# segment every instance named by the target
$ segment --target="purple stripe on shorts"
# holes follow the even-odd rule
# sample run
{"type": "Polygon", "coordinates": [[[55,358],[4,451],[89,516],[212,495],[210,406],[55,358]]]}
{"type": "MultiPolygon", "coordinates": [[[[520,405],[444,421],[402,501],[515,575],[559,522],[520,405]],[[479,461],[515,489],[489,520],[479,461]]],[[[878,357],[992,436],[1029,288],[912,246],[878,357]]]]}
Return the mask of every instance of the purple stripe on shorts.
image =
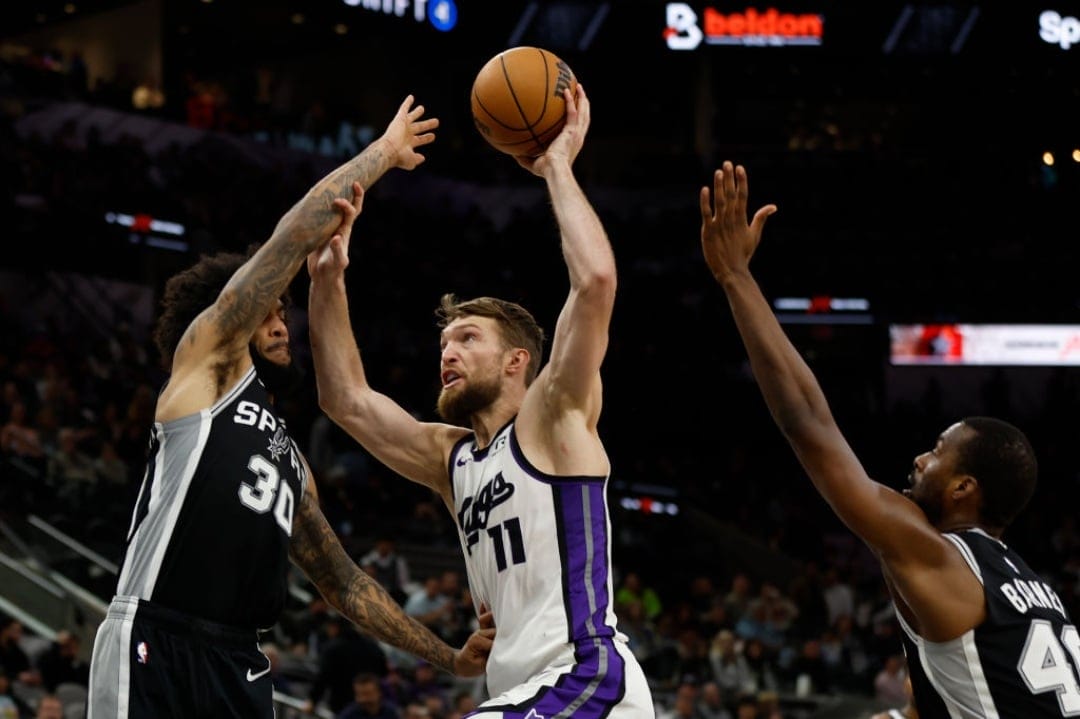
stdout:
{"type": "Polygon", "coordinates": [[[503,719],[603,719],[622,698],[625,692],[625,665],[622,657],[616,650],[612,638],[597,638],[578,642],[576,655],[577,663],[569,673],[564,675],[552,686],[541,691],[536,698],[527,704],[503,709],[503,719]]]}

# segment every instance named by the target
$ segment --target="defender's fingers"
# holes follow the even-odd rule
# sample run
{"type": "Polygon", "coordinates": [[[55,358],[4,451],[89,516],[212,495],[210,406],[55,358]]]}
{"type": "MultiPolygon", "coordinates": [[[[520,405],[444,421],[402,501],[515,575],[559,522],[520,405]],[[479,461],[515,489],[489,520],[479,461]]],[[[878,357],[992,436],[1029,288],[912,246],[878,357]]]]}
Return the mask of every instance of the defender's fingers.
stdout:
{"type": "Polygon", "coordinates": [[[739,165],[735,168],[736,174],[737,195],[740,202],[745,204],[748,198],[748,185],[747,174],[744,166],[739,165]]]}
{"type": "Polygon", "coordinates": [[[723,162],[723,192],[726,200],[735,198],[735,174],[733,164],[729,161],[723,162]]]}
{"type": "Polygon", "coordinates": [[[725,176],[726,174],[723,169],[718,169],[714,174],[713,201],[715,204],[715,212],[718,216],[722,212],[726,205],[726,197],[724,192],[724,188],[726,180],[725,176]]]}
{"type": "Polygon", "coordinates": [[[710,192],[710,188],[704,185],[699,192],[699,199],[700,209],[703,221],[708,221],[712,219],[713,213],[710,192]]]}
{"type": "Polygon", "coordinates": [[[755,232],[760,234],[763,229],[765,223],[770,216],[778,211],[776,204],[769,204],[759,209],[755,214],[751,223],[751,229],[755,232]]]}

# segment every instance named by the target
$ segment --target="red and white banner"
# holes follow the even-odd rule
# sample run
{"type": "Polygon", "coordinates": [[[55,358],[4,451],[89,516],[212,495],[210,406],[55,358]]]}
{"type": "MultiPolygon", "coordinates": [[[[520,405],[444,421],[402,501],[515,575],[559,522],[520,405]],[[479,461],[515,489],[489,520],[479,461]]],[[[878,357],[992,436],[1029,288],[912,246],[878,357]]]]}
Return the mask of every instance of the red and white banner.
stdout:
{"type": "Polygon", "coordinates": [[[893,365],[984,365],[1025,366],[1080,365],[1080,325],[962,324],[895,324],[890,326],[890,359],[893,365]]]}

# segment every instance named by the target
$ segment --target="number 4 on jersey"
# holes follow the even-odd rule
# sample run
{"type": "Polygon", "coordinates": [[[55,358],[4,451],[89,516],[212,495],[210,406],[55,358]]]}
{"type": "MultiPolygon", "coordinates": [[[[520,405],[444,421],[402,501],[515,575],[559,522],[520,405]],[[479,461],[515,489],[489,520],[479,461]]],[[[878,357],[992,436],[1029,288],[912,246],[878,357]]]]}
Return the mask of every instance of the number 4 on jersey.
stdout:
{"type": "Polygon", "coordinates": [[[1053,691],[1057,693],[1059,703],[1064,716],[1080,716],[1080,684],[1078,680],[1076,667],[1080,666],[1080,635],[1074,625],[1066,625],[1062,631],[1060,639],[1055,636],[1051,623],[1044,620],[1033,620],[1018,669],[1029,689],[1034,693],[1053,691]],[[1066,649],[1072,660],[1071,666],[1066,655],[1066,649]]]}

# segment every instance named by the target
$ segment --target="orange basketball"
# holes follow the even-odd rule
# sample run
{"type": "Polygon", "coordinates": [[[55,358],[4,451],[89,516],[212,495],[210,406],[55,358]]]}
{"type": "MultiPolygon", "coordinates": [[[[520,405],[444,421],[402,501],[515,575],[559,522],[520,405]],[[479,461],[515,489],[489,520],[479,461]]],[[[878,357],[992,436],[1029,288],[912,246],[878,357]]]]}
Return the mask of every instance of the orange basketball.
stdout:
{"type": "Polygon", "coordinates": [[[569,66],[554,54],[542,48],[522,46],[506,50],[493,57],[481,68],[474,81],[471,94],[471,105],[474,122],[483,138],[499,151],[512,155],[536,156],[542,153],[564,126],[567,106],[562,91],[567,88],[576,93],[577,81],[569,66]]]}

